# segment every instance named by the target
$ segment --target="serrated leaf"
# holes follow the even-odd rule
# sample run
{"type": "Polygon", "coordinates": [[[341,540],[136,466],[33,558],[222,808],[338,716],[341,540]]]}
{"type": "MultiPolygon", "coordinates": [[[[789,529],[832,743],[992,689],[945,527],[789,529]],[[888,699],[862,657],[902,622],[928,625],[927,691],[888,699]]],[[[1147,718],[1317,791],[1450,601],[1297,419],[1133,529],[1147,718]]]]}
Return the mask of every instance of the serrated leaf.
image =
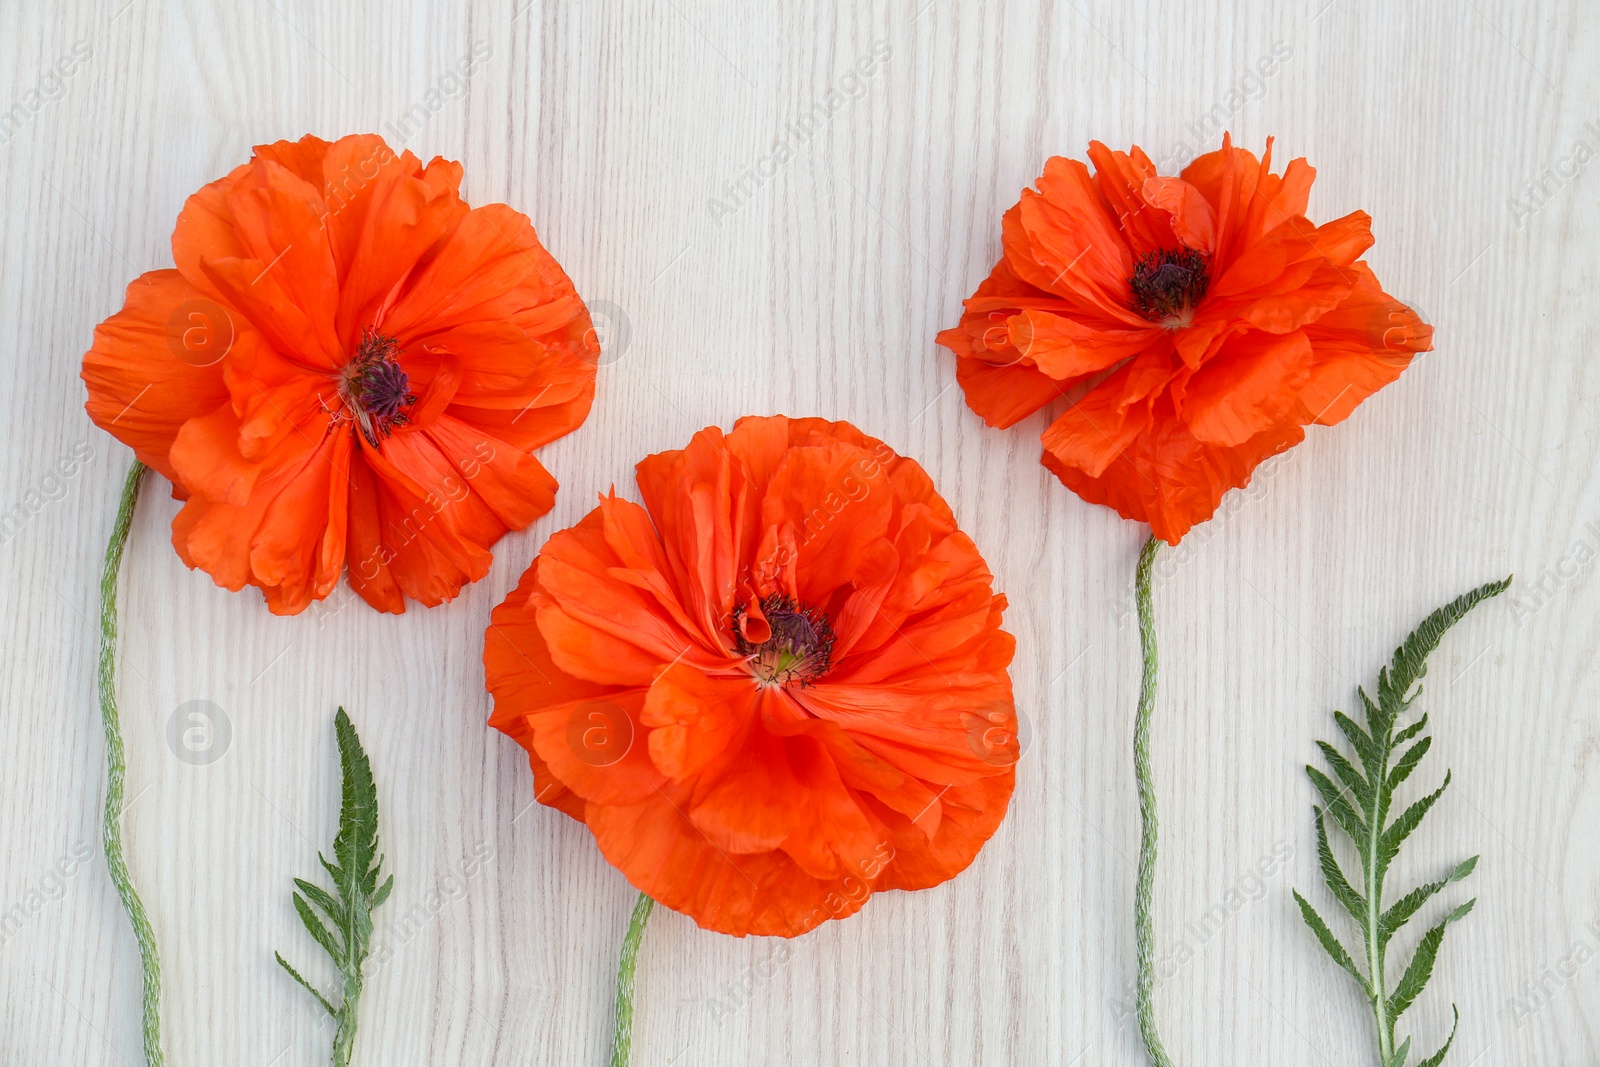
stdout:
{"type": "Polygon", "coordinates": [[[1363,990],[1368,990],[1368,985],[1353,960],[1321,917],[1299,892],[1294,890],[1294,896],[1301,910],[1304,920],[1314,933],[1325,950],[1334,961],[1345,970],[1362,986],[1363,990]]]}
{"type": "Polygon", "coordinates": [[[1366,836],[1366,824],[1350,805],[1347,799],[1327,776],[1315,768],[1307,765],[1306,769],[1308,776],[1322,797],[1327,811],[1353,840],[1366,836]]]}
{"type": "Polygon", "coordinates": [[[1319,862],[1325,882],[1335,897],[1352,917],[1361,922],[1366,911],[1366,901],[1351,885],[1339,866],[1333,854],[1328,839],[1324,820],[1320,811],[1315,818],[1319,862]]]}
{"type": "MultiPolygon", "coordinates": [[[[1369,780],[1376,780],[1379,763],[1379,752],[1376,744],[1372,737],[1349,717],[1342,712],[1334,711],[1334,718],[1336,723],[1347,740],[1355,750],[1369,780]]],[[[1369,722],[1374,711],[1364,691],[1359,691],[1363,701],[1367,705],[1369,722]]]]}
{"type": "Polygon", "coordinates": [[[1375,703],[1364,688],[1358,687],[1358,693],[1363,706],[1367,727],[1367,733],[1375,740],[1390,736],[1394,720],[1398,712],[1394,709],[1385,707],[1381,698],[1382,684],[1382,674],[1380,670],[1380,701],[1375,703]]]}
{"type": "Polygon", "coordinates": [[[275,958],[284,970],[303,987],[314,996],[330,1015],[336,1015],[336,1010],[328,999],[319,991],[279,954],[275,952],[275,958]]]}
{"type": "MultiPolygon", "coordinates": [[[[1386,787],[1391,793],[1408,779],[1420,761],[1431,748],[1432,737],[1424,737],[1404,752],[1396,762],[1387,779],[1386,787]]],[[[1397,737],[1396,748],[1401,743],[1397,737]]]]}
{"type": "Polygon", "coordinates": [[[1509,576],[1503,580],[1487,583],[1463,595],[1432,613],[1410,634],[1396,651],[1390,666],[1380,673],[1380,688],[1386,681],[1407,704],[1415,697],[1406,695],[1425,674],[1427,657],[1434,651],[1449,629],[1479,603],[1508,589],[1511,580],[1509,576]]]}
{"type": "Polygon", "coordinates": [[[342,951],[335,936],[314,913],[304,898],[297,893],[293,895],[294,905],[305,927],[331,957],[338,961],[342,955],[342,951]]]}
{"type": "Polygon", "coordinates": [[[1430,976],[1447,927],[1470,912],[1475,904],[1475,898],[1457,908],[1424,934],[1394,993],[1388,1000],[1390,1019],[1396,1019],[1411,1005],[1422,990],[1430,976]]]}
{"type": "Polygon", "coordinates": [[[1453,1021],[1451,1032],[1445,1043],[1432,1055],[1420,1062],[1416,1067],[1439,1067],[1445,1055],[1453,1043],[1459,1023],[1459,1013],[1454,1004],[1452,1005],[1453,1021]]]}
{"type": "Polygon", "coordinates": [[[1437,790],[1414,803],[1386,829],[1382,832],[1379,844],[1378,867],[1380,881],[1397,852],[1399,846],[1415,829],[1450,784],[1451,775],[1448,771],[1444,781],[1437,790]]]}
{"type": "Polygon", "coordinates": [[[387,900],[393,887],[394,879],[392,874],[381,887],[379,887],[374,894],[372,900],[371,907],[375,909],[387,900]]]}
{"type": "Polygon", "coordinates": [[[1370,785],[1358,770],[1336,748],[1324,741],[1316,742],[1326,761],[1342,785],[1357,805],[1364,804],[1366,799],[1370,794],[1370,785]]]}
{"type": "Polygon", "coordinates": [[[344,909],[329,893],[314,884],[299,878],[294,878],[294,884],[309,901],[319,907],[335,925],[340,925],[344,920],[344,909]]]}
{"type": "Polygon", "coordinates": [[[1403,1067],[1406,1058],[1409,1053],[1411,1040],[1408,1036],[1395,1052],[1394,1056],[1388,1061],[1388,1067],[1403,1067]]]}
{"type": "Polygon", "coordinates": [[[1470,875],[1475,867],[1479,857],[1475,856],[1459,864],[1443,879],[1417,887],[1383,913],[1380,918],[1378,939],[1380,946],[1386,946],[1393,934],[1410,919],[1423,904],[1441,889],[1470,875]]]}
{"type": "Polygon", "coordinates": [[[376,790],[368,759],[347,714],[340,707],[335,722],[342,773],[342,797],[339,827],[334,843],[335,860],[339,869],[340,897],[348,902],[366,896],[365,879],[376,855],[378,814],[376,790]]]}
{"type": "Polygon", "coordinates": [[[1410,726],[1405,728],[1395,735],[1393,745],[1397,747],[1407,742],[1420,733],[1425,729],[1428,721],[1428,716],[1424,713],[1417,721],[1410,726]]]}

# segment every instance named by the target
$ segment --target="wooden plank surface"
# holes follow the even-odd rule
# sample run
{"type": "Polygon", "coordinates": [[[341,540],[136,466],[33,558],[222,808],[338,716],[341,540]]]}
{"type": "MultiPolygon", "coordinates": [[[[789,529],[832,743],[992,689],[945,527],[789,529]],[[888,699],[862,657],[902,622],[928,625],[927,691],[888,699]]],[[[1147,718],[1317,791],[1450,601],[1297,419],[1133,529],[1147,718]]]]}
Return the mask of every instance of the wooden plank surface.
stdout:
{"type": "Polygon", "coordinates": [[[1010,816],[969,872],[933,891],[877,897],[860,915],[793,942],[725,939],[658,911],[639,965],[638,1064],[1136,1064],[1131,915],[1137,818],[1129,756],[1138,667],[1129,587],[1141,530],[1072,496],[1036,463],[1042,415],[1006,432],[988,430],[962,405],[951,359],[931,342],[997,257],[999,216],[1050,155],[1136,141],[1171,166],[1233,134],[1317,165],[1314,217],[1371,211],[1379,277],[1438,326],[1438,348],[1338,428],[1316,431],[1165,559],[1155,593],[1164,662],[1154,742],[1165,833],[1156,912],[1164,1035],[1179,1064],[1362,1063],[1371,1059],[1364,1006],[1303,929],[1289,890],[1318,888],[1304,762],[1410,625],[1459,591],[1514,570],[1515,589],[1453,632],[1429,675],[1436,776],[1453,767],[1456,782],[1402,862],[1408,880],[1478,852],[1477,911],[1456,929],[1408,1026],[1430,1048],[1462,1010],[1454,1064],[1582,1064],[1600,1059],[1600,675],[1600,466],[1600,160],[1600,79],[1600,14],[1583,2],[1317,0],[1295,5],[1177,2],[643,3],[24,0],[0,6],[0,107],[15,105],[0,147],[0,504],[14,520],[0,549],[0,912],[0,1062],[33,1065],[138,1063],[137,957],[97,845],[104,755],[92,683],[98,566],[129,452],[87,423],[77,368],[92,331],[137,272],[169,265],[172,222],[185,196],[276,138],[376,130],[420,153],[462,160],[467,198],[524,210],[588,301],[609,308],[610,345],[591,419],[541,456],[563,485],[552,514],[498,544],[493,572],[447,607],[382,617],[356,602],[286,620],[182,567],[168,541],[175,506],[157,479],[137,513],[125,574],[121,693],[129,742],[129,849],[164,950],[169,1063],[280,1066],[324,1061],[330,1033],[271,956],[313,957],[286,893],[334,833],[333,708],[351,709],[377,768],[395,893],[379,920],[391,957],[369,982],[356,1058],[363,1064],[583,1064],[605,1057],[616,952],[634,895],[574,822],[535,807],[522,752],[487,728],[480,650],[487,616],[549,534],[575,521],[642,456],[750,412],[847,418],[925,465],[1010,595],[1018,699],[1031,731],[1010,816]],[[166,732],[198,700],[216,722],[211,762],[180,759],[166,732]]]}

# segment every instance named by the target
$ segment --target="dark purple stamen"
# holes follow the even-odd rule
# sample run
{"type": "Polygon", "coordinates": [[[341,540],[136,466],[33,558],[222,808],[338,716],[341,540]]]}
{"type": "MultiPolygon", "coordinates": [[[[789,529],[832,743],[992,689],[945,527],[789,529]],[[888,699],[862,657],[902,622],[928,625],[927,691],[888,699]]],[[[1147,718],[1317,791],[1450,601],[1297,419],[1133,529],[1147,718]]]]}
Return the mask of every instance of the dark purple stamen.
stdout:
{"type": "Polygon", "coordinates": [[[392,420],[400,417],[401,408],[414,401],[415,397],[408,393],[408,376],[398,363],[390,360],[382,360],[368,365],[362,372],[359,379],[358,399],[369,415],[376,419],[392,420]]]}
{"type": "Polygon", "coordinates": [[[1176,250],[1157,250],[1149,252],[1139,259],[1129,280],[1132,293],[1131,309],[1146,319],[1170,326],[1187,325],[1192,310],[1201,300],[1209,285],[1206,256],[1191,249],[1183,248],[1176,250]]]}
{"type": "Polygon", "coordinates": [[[415,403],[416,397],[409,390],[409,377],[398,360],[402,348],[396,338],[379,334],[373,326],[367,326],[364,331],[357,353],[345,370],[341,386],[341,395],[368,442],[376,447],[381,439],[409,420],[404,409],[415,403]]]}
{"type": "Polygon", "coordinates": [[[753,643],[744,637],[742,622],[749,612],[748,604],[741,603],[733,611],[733,632],[738,653],[747,657],[751,667],[760,678],[774,685],[809,685],[828,671],[835,634],[826,616],[818,610],[801,605],[789,597],[774,592],[759,601],[760,614],[764,616],[771,636],[763,642],[753,643]]]}

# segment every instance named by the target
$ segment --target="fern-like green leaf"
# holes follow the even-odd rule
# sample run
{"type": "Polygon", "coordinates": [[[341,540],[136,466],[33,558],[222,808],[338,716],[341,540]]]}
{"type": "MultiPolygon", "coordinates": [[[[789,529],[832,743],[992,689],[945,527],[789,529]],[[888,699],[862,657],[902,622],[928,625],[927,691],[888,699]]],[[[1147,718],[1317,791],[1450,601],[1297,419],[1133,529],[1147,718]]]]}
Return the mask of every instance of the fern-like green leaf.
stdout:
{"type": "Polygon", "coordinates": [[[1368,782],[1349,760],[1332,745],[1323,741],[1316,742],[1326,761],[1346,790],[1359,804],[1369,793],[1371,788],[1368,782]]]}
{"type": "MultiPolygon", "coordinates": [[[[1339,711],[1334,711],[1334,718],[1336,723],[1357,754],[1370,779],[1379,761],[1379,752],[1372,738],[1348,716],[1339,711]]],[[[1362,691],[1362,699],[1367,705],[1369,723],[1375,709],[1362,691]]]]}
{"type": "MultiPolygon", "coordinates": [[[[1397,761],[1387,780],[1387,788],[1392,792],[1407,780],[1431,747],[1432,737],[1423,737],[1403,753],[1397,761]]],[[[1396,747],[1405,742],[1397,734],[1396,747]]],[[[1423,716],[1418,724],[1425,724],[1427,716],[1423,716]]]]}
{"type": "Polygon", "coordinates": [[[1380,672],[1380,693],[1391,687],[1407,706],[1415,696],[1406,695],[1425,674],[1427,657],[1434,651],[1449,629],[1479,603],[1504,592],[1513,580],[1509,576],[1502,580],[1488,583],[1464,594],[1433,613],[1411,633],[1396,651],[1390,667],[1380,672]]]}
{"type": "Polygon", "coordinates": [[[1313,931],[1332,959],[1349,973],[1365,990],[1366,982],[1356,964],[1325,922],[1309,903],[1295,890],[1294,896],[1301,910],[1304,920],[1313,931]]]}
{"type": "Polygon", "coordinates": [[[340,707],[335,722],[341,769],[341,803],[339,825],[333,845],[333,861],[319,853],[318,859],[335,886],[332,893],[304,879],[295,878],[294,906],[307,930],[329,956],[340,976],[342,995],[337,1007],[277,953],[278,963],[337,1020],[332,1056],[333,1067],[348,1067],[356,1029],[357,1007],[364,980],[362,970],[369,952],[373,926],[371,912],[387,899],[394,885],[392,876],[379,885],[383,857],[378,854],[378,800],[370,763],[347,713],[340,707]],[[312,904],[326,916],[327,922],[317,915],[312,904]]]}
{"type": "Polygon", "coordinates": [[[333,897],[320,887],[303,879],[295,878],[293,883],[306,899],[317,906],[336,925],[343,923],[344,909],[333,897]]]}
{"type": "Polygon", "coordinates": [[[1406,1010],[1420,993],[1431,975],[1433,966],[1447,927],[1470,913],[1476,902],[1475,898],[1459,906],[1424,934],[1389,1003],[1390,1016],[1396,1018],[1406,1010]]]}
{"type": "Polygon", "coordinates": [[[1386,946],[1392,935],[1410,919],[1420,907],[1438,891],[1470,874],[1475,867],[1479,857],[1474,856],[1458,865],[1443,879],[1417,887],[1383,913],[1379,921],[1379,943],[1386,946]]]}
{"type": "Polygon", "coordinates": [[[1427,727],[1428,716],[1424,713],[1415,723],[1396,734],[1394,738],[1394,745],[1397,747],[1404,744],[1420,733],[1427,727]]]}
{"type": "Polygon", "coordinates": [[[1453,1022],[1451,1032],[1445,1043],[1432,1055],[1420,1062],[1416,1067],[1439,1067],[1445,1055],[1453,1043],[1459,1022],[1459,1012],[1452,1004],[1453,1022]]]}
{"type": "MultiPolygon", "coordinates": [[[[1397,731],[1396,726],[1418,698],[1428,659],[1449,629],[1475,605],[1507,589],[1510,578],[1477,588],[1432,613],[1406,638],[1378,673],[1377,700],[1359,688],[1364,725],[1336,710],[1334,721],[1355,756],[1354,761],[1328,742],[1316,742],[1333,777],[1310,765],[1305,769],[1323,804],[1313,808],[1319,864],[1327,888],[1361,930],[1365,968],[1358,964],[1321,917],[1297,891],[1294,895],[1305,921],[1329,956],[1357,981],[1373,1010],[1379,1063],[1387,1067],[1404,1067],[1412,1046],[1410,1037],[1396,1044],[1396,1022],[1422,992],[1431,975],[1448,926],[1469,914],[1476,900],[1455,907],[1424,934],[1391,994],[1387,977],[1387,949],[1393,936],[1439,892],[1473,873],[1477,856],[1456,865],[1444,879],[1414,888],[1385,910],[1383,904],[1386,875],[1402,844],[1416,830],[1452,781],[1448,771],[1439,788],[1412,803],[1390,821],[1397,789],[1411,777],[1431,749],[1427,714],[1397,731]],[[1328,834],[1329,818],[1349,837],[1360,857],[1361,879],[1352,882],[1337,862],[1328,834]]],[[[1459,1019],[1458,1014],[1449,1039],[1416,1067],[1438,1067],[1451,1046],[1459,1019]]]]}
{"type": "Polygon", "coordinates": [[[336,1009],[329,1000],[284,959],[282,955],[275,952],[275,958],[282,968],[297,982],[309,992],[324,1008],[330,1016],[336,1015],[336,1009]]]}
{"type": "Polygon", "coordinates": [[[1450,784],[1451,776],[1448,771],[1442,785],[1434,792],[1425,796],[1413,804],[1383,831],[1378,841],[1378,872],[1380,881],[1398,852],[1399,847],[1413,832],[1450,784]]]}
{"type": "Polygon", "coordinates": [[[1360,921],[1367,910],[1365,901],[1349,882],[1332,853],[1322,813],[1318,811],[1315,820],[1319,863],[1326,883],[1338,901],[1352,917],[1360,921]]]}
{"type": "Polygon", "coordinates": [[[1322,772],[1308,765],[1306,769],[1309,778],[1322,796],[1327,811],[1352,839],[1366,836],[1365,824],[1352,806],[1348,797],[1322,772]]]}
{"type": "Polygon", "coordinates": [[[305,899],[298,894],[293,894],[294,906],[306,929],[331,957],[338,959],[342,954],[342,948],[335,936],[314,913],[305,899]]]}

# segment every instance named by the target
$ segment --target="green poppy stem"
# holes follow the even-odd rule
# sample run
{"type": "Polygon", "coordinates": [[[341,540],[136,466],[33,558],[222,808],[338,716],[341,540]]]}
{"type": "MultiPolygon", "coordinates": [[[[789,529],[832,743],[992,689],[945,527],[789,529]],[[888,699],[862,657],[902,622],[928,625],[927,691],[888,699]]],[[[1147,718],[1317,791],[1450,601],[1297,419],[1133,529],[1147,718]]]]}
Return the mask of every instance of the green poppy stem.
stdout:
{"type": "Polygon", "coordinates": [[[638,953],[646,925],[654,905],[654,900],[642,892],[633,909],[620,956],[617,977],[614,1034],[610,1061],[611,1067],[628,1067],[631,1058],[632,1044],[634,984],[638,953]]]}
{"type": "Polygon", "coordinates": [[[1153,1002],[1155,961],[1153,927],[1151,914],[1157,855],[1158,822],[1149,751],[1149,732],[1157,679],[1157,644],[1152,611],[1151,576],[1154,559],[1162,542],[1152,534],[1140,553],[1136,572],[1135,593],[1143,659],[1143,670],[1134,737],[1134,760],[1141,819],[1140,853],[1135,904],[1135,920],[1137,955],[1137,1015],[1142,1038],[1153,1067],[1172,1067],[1157,1031],[1153,1002]]]}
{"type": "Polygon", "coordinates": [[[125,752],[116,697],[116,650],[118,625],[117,586],[123,555],[146,466],[136,460],[127,476],[106,553],[100,587],[100,646],[98,664],[98,692],[107,749],[107,782],[104,810],[103,843],[111,878],[134,931],[139,950],[143,984],[142,1023],[144,1050],[148,1067],[162,1067],[164,1061],[160,1041],[159,1003],[160,995],[160,966],[154,933],[125,862],[122,832],[126,775],[125,752]]]}

